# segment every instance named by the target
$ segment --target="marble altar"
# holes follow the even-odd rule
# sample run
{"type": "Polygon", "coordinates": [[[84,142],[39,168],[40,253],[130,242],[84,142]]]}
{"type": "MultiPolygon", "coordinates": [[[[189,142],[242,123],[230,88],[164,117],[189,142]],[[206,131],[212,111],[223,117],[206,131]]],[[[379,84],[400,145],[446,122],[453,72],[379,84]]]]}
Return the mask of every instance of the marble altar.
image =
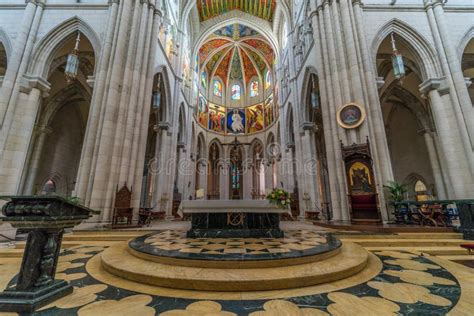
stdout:
{"type": "Polygon", "coordinates": [[[182,217],[188,213],[191,217],[191,228],[187,233],[188,238],[211,238],[219,237],[228,238],[237,237],[268,238],[280,238],[284,236],[283,231],[279,228],[281,214],[291,214],[290,209],[283,209],[279,208],[265,200],[189,200],[182,201],[178,210],[178,215],[182,217]]]}

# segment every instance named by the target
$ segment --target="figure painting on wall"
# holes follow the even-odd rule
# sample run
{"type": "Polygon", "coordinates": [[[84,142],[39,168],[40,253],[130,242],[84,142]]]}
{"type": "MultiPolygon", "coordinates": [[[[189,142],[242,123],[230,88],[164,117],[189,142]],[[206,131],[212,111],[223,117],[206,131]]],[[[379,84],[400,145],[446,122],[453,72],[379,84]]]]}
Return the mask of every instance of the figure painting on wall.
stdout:
{"type": "Polygon", "coordinates": [[[245,119],[246,119],[245,115],[244,110],[240,109],[228,109],[227,116],[227,132],[235,134],[241,134],[245,133],[245,119]]]}
{"type": "Polygon", "coordinates": [[[209,129],[216,132],[223,133],[225,132],[225,108],[214,104],[210,104],[209,109],[209,129]]]}
{"type": "Polygon", "coordinates": [[[350,168],[349,172],[350,182],[352,189],[352,193],[372,193],[373,189],[372,188],[372,180],[370,174],[370,170],[368,166],[361,162],[354,162],[350,168]]]}
{"type": "Polygon", "coordinates": [[[361,125],[365,118],[365,111],[362,106],[354,103],[349,103],[340,108],[337,114],[337,118],[338,124],[344,128],[349,129],[355,128],[361,125]]]}
{"type": "Polygon", "coordinates": [[[273,123],[274,119],[273,99],[273,95],[269,95],[271,96],[265,101],[265,126],[267,127],[273,123]]]}
{"type": "Polygon", "coordinates": [[[204,127],[207,127],[208,125],[208,107],[207,100],[203,97],[205,96],[200,95],[199,97],[198,104],[198,120],[200,125],[204,127]]]}
{"type": "Polygon", "coordinates": [[[246,108],[247,128],[247,133],[252,133],[257,132],[263,130],[264,126],[264,114],[263,107],[262,103],[257,105],[246,108]]]}

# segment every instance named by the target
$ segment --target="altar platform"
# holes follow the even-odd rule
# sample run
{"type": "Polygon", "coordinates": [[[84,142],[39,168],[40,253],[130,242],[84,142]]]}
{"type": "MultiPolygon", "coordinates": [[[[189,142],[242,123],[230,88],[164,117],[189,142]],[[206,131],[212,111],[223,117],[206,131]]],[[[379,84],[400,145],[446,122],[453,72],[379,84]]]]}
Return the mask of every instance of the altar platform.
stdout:
{"type": "Polygon", "coordinates": [[[283,231],[279,228],[281,214],[291,214],[290,209],[282,209],[277,207],[266,200],[186,200],[181,202],[178,211],[178,215],[182,217],[188,214],[191,218],[191,228],[187,233],[187,237],[194,238],[237,238],[242,237],[253,238],[280,238],[284,236],[283,231]]]}
{"type": "Polygon", "coordinates": [[[135,238],[129,242],[112,246],[103,252],[101,258],[102,267],[109,273],[121,278],[154,286],[176,289],[208,291],[263,291],[298,288],[340,280],[356,274],[365,268],[369,259],[369,253],[361,247],[351,243],[343,244],[329,234],[306,231],[287,231],[284,238],[187,238],[184,232],[166,231],[135,238]]]}

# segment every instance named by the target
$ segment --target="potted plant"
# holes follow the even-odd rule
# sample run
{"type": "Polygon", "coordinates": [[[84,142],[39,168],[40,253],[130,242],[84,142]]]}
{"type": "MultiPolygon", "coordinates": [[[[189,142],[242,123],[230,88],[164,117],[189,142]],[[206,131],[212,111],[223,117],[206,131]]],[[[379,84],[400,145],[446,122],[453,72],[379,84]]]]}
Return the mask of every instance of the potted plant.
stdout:
{"type": "Polygon", "coordinates": [[[404,219],[408,211],[407,207],[397,207],[396,203],[403,201],[405,193],[407,192],[406,186],[395,181],[389,181],[386,185],[382,186],[387,189],[390,195],[390,199],[394,207],[394,214],[396,218],[396,223],[402,223],[406,221],[404,219]]]}

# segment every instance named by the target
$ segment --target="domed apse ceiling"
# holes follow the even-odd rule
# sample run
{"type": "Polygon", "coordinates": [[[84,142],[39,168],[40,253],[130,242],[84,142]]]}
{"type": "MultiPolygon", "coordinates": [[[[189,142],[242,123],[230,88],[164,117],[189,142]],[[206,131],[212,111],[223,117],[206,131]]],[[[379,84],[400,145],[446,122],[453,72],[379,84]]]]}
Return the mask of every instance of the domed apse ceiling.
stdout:
{"type": "Polygon", "coordinates": [[[224,13],[234,10],[239,10],[253,15],[271,22],[272,21],[276,5],[276,0],[197,0],[197,6],[201,22],[212,18],[224,13]]]}
{"type": "Polygon", "coordinates": [[[238,80],[247,86],[251,79],[255,77],[264,78],[267,71],[272,69],[275,57],[274,51],[268,41],[256,31],[249,27],[239,24],[233,24],[222,28],[211,34],[199,50],[199,62],[201,71],[205,71],[209,80],[215,77],[219,78],[223,81],[224,85],[233,80],[238,80]]]}

